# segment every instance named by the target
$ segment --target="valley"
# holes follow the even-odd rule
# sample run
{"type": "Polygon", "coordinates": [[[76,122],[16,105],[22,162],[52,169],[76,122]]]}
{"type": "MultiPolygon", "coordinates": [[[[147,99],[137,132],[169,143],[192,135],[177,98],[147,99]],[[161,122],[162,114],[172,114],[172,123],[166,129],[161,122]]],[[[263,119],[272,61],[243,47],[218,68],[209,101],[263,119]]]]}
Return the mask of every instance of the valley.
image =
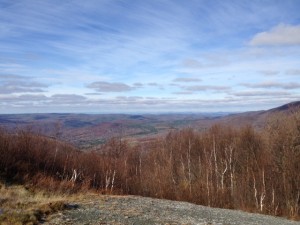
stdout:
{"type": "Polygon", "coordinates": [[[28,129],[34,132],[70,143],[81,149],[92,150],[105,143],[112,138],[120,138],[125,139],[131,142],[144,142],[159,136],[164,135],[173,130],[178,130],[184,128],[191,128],[200,131],[204,131],[210,128],[214,124],[220,123],[236,127],[241,127],[247,125],[251,125],[258,129],[262,129],[269,118],[273,115],[280,113],[286,114],[290,112],[295,111],[300,107],[300,102],[293,102],[288,104],[264,111],[258,111],[239,113],[228,113],[224,112],[214,113],[184,113],[178,114],[174,113],[164,114],[138,114],[134,115],[126,114],[64,114],[57,113],[39,114],[4,114],[0,115],[0,126],[8,129],[13,132],[19,129],[28,129]]]}
{"type": "Polygon", "coordinates": [[[96,147],[104,143],[111,138],[121,138],[129,140],[132,142],[138,141],[142,141],[165,134],[170,131],[180,129],[186,127],[190,127],[204,129],[208,128],[211,124],[223,115],[219,113],[207,113],[203,114],[147,114],[139,115],[117,114],[30,114],[0,115],[0,125],[12,131],[25,128],[52,138],[57,138],[61,140],[69,142],[82,149],[87,149],[96,147]]]}

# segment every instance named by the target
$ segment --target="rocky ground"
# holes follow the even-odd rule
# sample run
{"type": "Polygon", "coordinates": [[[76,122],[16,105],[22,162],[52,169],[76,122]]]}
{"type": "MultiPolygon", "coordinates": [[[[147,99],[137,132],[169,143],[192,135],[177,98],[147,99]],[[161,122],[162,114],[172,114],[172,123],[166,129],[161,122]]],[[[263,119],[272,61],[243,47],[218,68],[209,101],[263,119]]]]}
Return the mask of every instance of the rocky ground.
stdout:
{"type": "Polygon", "coordinates": [[[45,225],[72,224],[81,224],[123,225],[150,225],[154,224],[165,225],[191,224],[204,225],[289,225],[300,225],[300,222],[288,220],[287,219],[257,214],[247,213],[235,210],[231,210],[206,207],[184,202],[164,200],[134,196],[102,196],[92,195],[82,200],[70,204],[71,209],[53,215],[44,222],[45,225]]]}

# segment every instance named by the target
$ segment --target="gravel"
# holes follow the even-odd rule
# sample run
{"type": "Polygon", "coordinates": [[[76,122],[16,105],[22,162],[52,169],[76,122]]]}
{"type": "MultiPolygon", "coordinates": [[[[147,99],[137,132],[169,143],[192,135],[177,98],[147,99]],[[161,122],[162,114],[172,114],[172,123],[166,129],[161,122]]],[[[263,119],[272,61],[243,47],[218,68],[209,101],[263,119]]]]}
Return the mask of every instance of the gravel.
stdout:
{"type": "Polygon", "coordinates": [[[134,196],[96,196],[96,195],[72,204],[77,205],[78,207],[53,215],[44,224],[48,225],[69,224],[79,225],[86,224],[106,224],[119,225],[123,224],[130,225],[176,225],[180,224],[191,225],[293,225],[300,224],[300,222],[289,220],[282,218],[233,210],[206,207],[189,203],[174,201],[149,198],[134,196]]]}

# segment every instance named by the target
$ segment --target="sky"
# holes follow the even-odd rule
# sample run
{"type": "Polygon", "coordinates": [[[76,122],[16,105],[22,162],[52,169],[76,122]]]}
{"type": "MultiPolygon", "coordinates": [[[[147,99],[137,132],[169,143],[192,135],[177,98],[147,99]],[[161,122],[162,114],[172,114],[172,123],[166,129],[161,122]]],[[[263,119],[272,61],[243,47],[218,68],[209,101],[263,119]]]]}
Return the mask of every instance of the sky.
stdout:
{"type": "Polygon", "coordinates": [[[0,114],[13,113],[59,113],[63,112],[82,113],[133,113],[192,112],[237,112],[269,109],[290,102],[300,100],[300,0],[294,0],[144,0],[7,0],[0,0],[0,114]]]}

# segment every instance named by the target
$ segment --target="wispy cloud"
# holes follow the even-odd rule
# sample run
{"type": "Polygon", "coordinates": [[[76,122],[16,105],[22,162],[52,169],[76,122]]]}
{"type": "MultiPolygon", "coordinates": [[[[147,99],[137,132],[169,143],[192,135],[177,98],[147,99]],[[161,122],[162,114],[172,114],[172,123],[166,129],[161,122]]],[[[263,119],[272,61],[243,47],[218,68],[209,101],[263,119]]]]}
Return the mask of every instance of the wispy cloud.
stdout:
{"type": "Polygon", "coordinates": [[[198,78],[191,78],[187,77],[183,77],[181,78],[177,78],[172,81],[175,82],[201,82],[202,80],[198,78]]]}
{"type": "Polygon", "coordinates": [[[150,86],[159,86],[159,84],[155,82],[151,82],[147,84],[150,86]]]}
{"type": "Polygon", "coordinates": [[[270,76],[274,76],[279,74],[280,72],[281,71],[269,70],[264,70],[259,72],[263,74],[263,75],[270,76]]]}
{"type": "Polygon", "coordinates": [[[285,24],[280,24],[277,26],[272,28],[271,30],[263,32],[256,34],[250,42],[250,45],[257,46],[261,46],[292,45],[300,45],[300,25],[298,26],[289,25],[285,24]]]}
{"type": "Polygon", "coordinates": [[[138,87],[143,87],[145,85],[141,84],[143,83],[137,82],[133,84],[133,86],[138,87]]]}
{"type": "Polygon", "coordinates": [[[286,73],[288,75],[300,75],[300,69],[289,69],[291,70],[287,70],[286,73]]]}
{"type": "Polygon", "coordinates": [[[191,86],[181,86],[181,88],[187,91],[192,91],[196,92],[205,91],[225,91],[230,90],[230,87],[226,86],[209,85],[195,85],[191,86]]]}
{"type": "Polygon", "coordinates": [[[8,104],[19,105],[23,105],[24,103],[28,103],[28,102],[32,103],[37,102],[43,102],[48,100],[48,97],[44,96],[46,95],[38,94],[23,94],[25,95],[13,96],[9,95],[1,96],[0,97],[1,104],[0,105],[4,106],[8,104]]]}
{"type": "Polygon", "coordinates": [[[178,92],[173,92],[174,95],[190,95],[195,94],[195,92],[189,91],[180,91],[178,92]]]}
{"type": "Polygon", "coordinates": [[[115,110],[120,110],[123,112],[166,112],[166,107],[168,112],[184,112],[187,107],[192,112],[212,110],[216,110],[219,109],[220,105],[224,107],[226,106],[232,110],[240,110],[245,107],[251,107],[255,104],[260,107],[268,105],[270,108],[273,103],[268,100],[275,94],[277,100],[277,104],[281,104],[285,102],[289,99],[296,100],[300,97],[300,95],[290,95],[282,93],[269,93],[265,94],[261,93],[248,93],[240,94],[236,93],[236,97],[225,98],[203,99],[196,98],[192,99],[165,98],[149,97],[144,98],[139,96],[118,96],[114,98],[89,100],[84,98],[83,96],[65,95],[48,97],[44,95],[21,95],[16,97],[8,96],[0,96],[0,109],[4,110],[8,103],[12,108],[21,109],[28,108],[28,112],[36,112],[36,108],[41,112],[49,112],[49,109],[55,108],[57,112],[73,112],[74,109],[77,112],[87,112],[86,108],[93,108],[89,112],[110,112],[115,112],[115,110]]]}
{"type": "Polygon", "coordinates": [[[296,89],[300,88],[300,83],[296,82],[285,83],[273,82],[266,82],[262,83],[245,83],[240,85],[251,88],[264,88],[266,89],[271,88],[288,89],[296,89]]]}
{"type": "Polygon", "coordinates": [[[94,82],[88,85],[87,86],[87,87],[95,90],[95,91],[102,92],[126,92],[131,91],[137,88],[136,86],[130,86],[124,83],[116,82],[111,83],[109,82],[104,82],[100,81],[98,82],[94,82]]]}
{"type": "Polygon", "coordinates": [[[291,96],[291,93],[287,92],[279,91],[244,91],[240,92],[237,92],[233,93],[233,95],[238,96],[268,96],[274,97],[283,96],[291,96]]]}
{"type": "Polygon", "coordinates": [[[52,100],[50,102],[50,104],[69,104],[79,104],[79,105],[83,103],[87,100],[87,98],[83,96],[74,94],[57,94],[52,96],[50,96],[52,97],[48,99],[52,100]]]}
{"type": "Polygon", "coordinates": [[[26,77],[18,75],[14,75],[2,74],[4,75],[0,75],[0,94],[4,94],[23,93],[32,93],[45,92],[48,85],[41,83],[33,81],[33,79],[29,77],[26,77]]]}
{"type": "Polygon", "coordinates": [[[183,62],[183,66],[189,68],[199,69],[204,67],[208,65],[205,65],[198,60],[194,59],[185,59],[183,62]]]}

